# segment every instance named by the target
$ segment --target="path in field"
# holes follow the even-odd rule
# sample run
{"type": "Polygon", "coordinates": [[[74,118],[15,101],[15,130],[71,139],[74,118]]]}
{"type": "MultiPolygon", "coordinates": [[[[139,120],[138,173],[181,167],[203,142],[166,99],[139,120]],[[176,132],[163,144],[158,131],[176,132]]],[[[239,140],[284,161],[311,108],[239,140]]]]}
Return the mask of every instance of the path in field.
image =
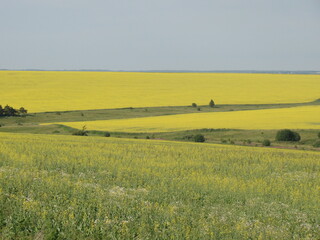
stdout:
{"type": "Polygon", "coordinates": [[[238,104],[285,103],[308,102],[316,100],[320,97],[320,75],[261,74],[201,73],[143,73],[111,72],[51,72],[41,71],[37,72],[29,71],[0,71],[0,87],[6,90],[1,92],[1,105],[9,104],[17,108],[23,106],[31,112],[63,111],[74,110],[101,109],[132,107],[175,106],[187,106],[194,102],[201,106],[209,103],[210,99],[214,99],[217,104],[238,104]]]}
{"type": "Polygon", "coordinates": [[[221,128],[240,129],[281,129],[285,128],[300,129],[320,129],[320,106],[306,106],[304,107],[300,107],[276,109],[255,110],[245,111],[224,112],[184,114],[165,116],[140,118],[96,121],[76,122],[61,122],[57,123],[80,129],[82,126],[86,125],[89,130],[113,131],[126,132],[159,132],[176,131],[193,129],[212,128],[217,129],[221,128]]]}

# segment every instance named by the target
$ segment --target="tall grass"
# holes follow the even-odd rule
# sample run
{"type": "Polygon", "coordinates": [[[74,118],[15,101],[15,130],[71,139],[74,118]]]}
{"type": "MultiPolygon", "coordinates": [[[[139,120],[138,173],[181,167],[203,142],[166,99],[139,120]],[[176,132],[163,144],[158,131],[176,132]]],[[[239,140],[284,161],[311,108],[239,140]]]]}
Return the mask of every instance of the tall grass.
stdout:
{"type": "Polygon", "coordinates": [[[318,239],[320,235],[320,154],[316,152],[296,151],[230,146],[143,140],[126,140],[110,138],[87,138],[72,136],[28,135],[4,134],[0,133],[0,238],[5,239],[318,239]]]}

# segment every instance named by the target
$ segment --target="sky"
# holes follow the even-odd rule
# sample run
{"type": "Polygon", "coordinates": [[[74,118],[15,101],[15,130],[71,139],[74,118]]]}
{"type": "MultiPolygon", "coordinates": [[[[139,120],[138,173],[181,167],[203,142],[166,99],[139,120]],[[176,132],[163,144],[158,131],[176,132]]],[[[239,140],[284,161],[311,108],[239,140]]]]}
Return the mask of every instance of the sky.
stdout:
{"type": "Polygon", "coordinates": [[[221,70],[258,70],[262,71],[281,70],[320,70],[320,0],[156,0],[0,0],[0,69],[25,69],[68,70],[92,69],[138,71],[149,70],[196,70],[200,71],[221,70]]]}

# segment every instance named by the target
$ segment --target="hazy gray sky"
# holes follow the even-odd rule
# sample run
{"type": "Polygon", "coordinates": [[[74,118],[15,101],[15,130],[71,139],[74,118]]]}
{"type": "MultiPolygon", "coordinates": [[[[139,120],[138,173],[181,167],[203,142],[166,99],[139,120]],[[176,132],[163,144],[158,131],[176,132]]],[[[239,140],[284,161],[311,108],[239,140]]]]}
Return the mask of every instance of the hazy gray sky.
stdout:
{"type": "Polygon", "coordinates": [[[19,69],[33,68],[46,69],[99,69],[122,70],[320,70],[320,0],[156,0],[0,0],[0,68],[19,69]]]}

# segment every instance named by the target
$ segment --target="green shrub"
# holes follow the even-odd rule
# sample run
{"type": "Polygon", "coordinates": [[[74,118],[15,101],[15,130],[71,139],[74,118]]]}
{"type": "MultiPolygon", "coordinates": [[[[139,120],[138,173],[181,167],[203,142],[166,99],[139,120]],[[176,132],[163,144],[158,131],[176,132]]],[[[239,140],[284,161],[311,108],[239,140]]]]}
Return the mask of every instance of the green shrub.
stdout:
{"type": "Polygon", "coordinates": [[[146,139],[150,139],[150,137],[148,136],[146,136],[146,139]]]}
{"type": "Polygon", "coordinates": [[[192,107],[197,107],[197,104],[196,103],[192,103],[192,107]]]}
{"type": "Polygon", "coordinates": [[[271,145],[271,141],[267,139],[265,139],[264,141],[263,139],[262,145],[265,146],[270,146],[271,145]]]}
{"type": "Polygon", "coordinates": [[[104,135],[106,137],[110,137],[112,135],[108,132],[105,132],[104,135]]]}
{"type": "Polygon", "coordinates": [[[213,100],[211,99],[210,103],[209,101],[209,105],[212,109],[215,105],[215,104],[213,100]]]}
{"type": "Polygon", "coordinates": [[[320,138],[320,131],[318,134],[318,138],[320,138]]]}
{"type": "Polygon", "coordinates": [[[205,142],[205,137],[201,134],[196,134],[194,137],[194,141],[197,142],[205,142]]]}
{"type": "Polygon", "coordinates": [[[0,117],[4,117],[17,116],[23,116],[23,117],[27,115],[27,110],[23,107],[19,108],[21,109],[16,109],[8,105],[7,105],[3,108],[1,104],[0,106],[0,117]]]}
{"type": "Polygon", "coordinates": [[[318,148],[320,148],[320,141],[316,141],[313,145],[313,147],[318,148]]]}
{"type": "Polygon", "coordinates": [[[276,135],[276,140],[279,141],[300,141],[301,137],[300,137],[299,133],[292,131],[288,129],[282,129],[284,130],[279,130],[276,135]]]}

